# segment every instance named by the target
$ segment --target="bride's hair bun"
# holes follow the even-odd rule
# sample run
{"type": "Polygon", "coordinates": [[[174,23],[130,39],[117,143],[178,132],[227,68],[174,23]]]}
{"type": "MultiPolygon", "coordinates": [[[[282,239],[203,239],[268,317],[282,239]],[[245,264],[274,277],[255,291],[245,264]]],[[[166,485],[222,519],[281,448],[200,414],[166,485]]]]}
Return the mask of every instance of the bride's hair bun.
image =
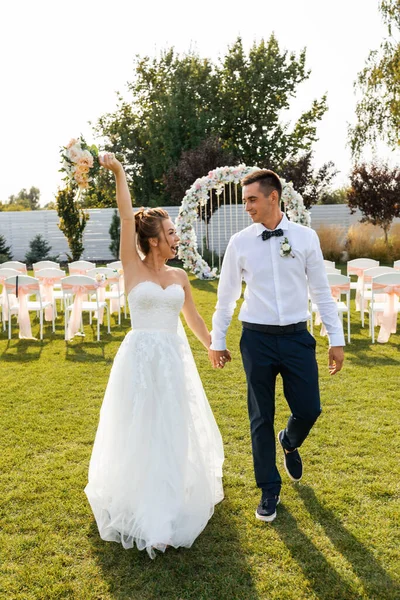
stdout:
{"type": "Polygon", "coordinates": [[[149,238],[158,238],[162,229],[162,221],[169,218],[167,211],[158,207],[154,208],[142,207],[134,213],[137,237],[137,241],[139,248],[144,255],[148,254],[150,250],[149,238]]]}

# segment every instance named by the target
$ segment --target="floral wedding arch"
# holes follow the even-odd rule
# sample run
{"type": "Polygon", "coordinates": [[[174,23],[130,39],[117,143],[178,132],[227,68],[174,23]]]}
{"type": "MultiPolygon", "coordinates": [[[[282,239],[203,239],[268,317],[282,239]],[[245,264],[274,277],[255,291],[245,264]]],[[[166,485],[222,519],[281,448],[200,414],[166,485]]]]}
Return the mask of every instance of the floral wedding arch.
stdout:
{"type": "MultiPolygon", "coordinates": [[[[200,279],[214,279],[218,277],[216,268],[211,268],[198,251],[198,245],[196,233],[193,226],[200,212],[200,223],[202,216],[202,210],[206,216],[206,208],[213,190],[216,194],[218,207],[227,205],[236,206],[236,230],[238,230],[237,214],[238,200],[237,187],[241,180],[249,173],[258,169],[258,167],[249,167],[243,164],[235,167],[228,166],[216,168],[206,176],[197,179],[189,189],[183,199],[176,222],[176,226],[180,241],[178,256],[183,262],[184,268],[189,270],[200,279]],[[226,194],[226,185],[230,185],[226,194]]],[[[284,204],[286,213],[291,221],[299,223],[309,227],[311,223],[310,213],[305,209],[302,196],[294,190],[292,183],[288,182],[281,178],[282,188],[282,200],[284,204]]],[[[230,216],[232,231],[233,223],[232,210],[230,216]]],[[[203,237],[200,244],[203,250],[203,237]]],[[[225,220],[225,233],[227,230],[227,225],[225,220]]]]}

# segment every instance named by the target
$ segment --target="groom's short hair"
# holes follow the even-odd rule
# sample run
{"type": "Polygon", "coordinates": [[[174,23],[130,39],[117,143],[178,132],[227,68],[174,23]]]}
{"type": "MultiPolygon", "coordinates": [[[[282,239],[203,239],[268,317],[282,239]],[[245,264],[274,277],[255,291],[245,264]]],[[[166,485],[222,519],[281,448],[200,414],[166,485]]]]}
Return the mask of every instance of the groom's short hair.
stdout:
{"type": "Polygon", "coordinates": [[[276,173],[271,170],[267,169],[259,169],[259,170],[251,172],[242,179],[241,184],[242,186],[251,184],[259,181],[259,185],[264,195],[267,196],[274,190],[278,191],[279,200],[281,199],[282,191],[282,185],[279,177],[276,173]]]}

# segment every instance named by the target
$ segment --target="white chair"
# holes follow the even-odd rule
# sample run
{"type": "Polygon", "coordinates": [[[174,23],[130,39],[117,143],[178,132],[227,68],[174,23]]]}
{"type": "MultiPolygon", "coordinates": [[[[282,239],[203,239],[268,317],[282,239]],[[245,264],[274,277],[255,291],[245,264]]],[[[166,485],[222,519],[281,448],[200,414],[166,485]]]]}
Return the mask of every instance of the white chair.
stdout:
{"type": "Polygon", "coordinates": [[[365,321],[364,313],[367,309],[368,303],[371,299],[371,291],[372,281],[373,277],[384,274],[394,272],[394,269],[391,267],[377,266],[376,267],[365,269],[363,273],[362,282],[362,286],[360,289],[360,303],[361,319],[362,327],[364,327],[365,321]]]}
{"type": "MultiPolygon", "coordinates": [[[[3,325],[3,331],[5,331],[6,325],[6,321],[8,321],[8,304],[7,295],[4,283],[7,278],[20,274],[16,269],[10,268],[0,268],[0,285],[2,285],[2,291],[0,297],[0,302],[1,314],[3,325]]],[[[13,298],[12,303],[13,304],[15,303],[13,298]]]]}
{"type": "Polygon", "coordinates": [[[335,268],[336,266],[334,261],[332,261],[324,259],[323,261],[325,266],[327,267],[331,267],[335,268]]]}
{"type": "Polygon", "coordinates": [[[376,327],[375,317],[378,313],[381,327],[377,341],[381,343],[387,342],[391,333],[396,333],[397,323],[397,317],[400,307],[399,299],[400,297],[400,273],[394,270],[393,272],[380,275],[373,277],[371,289],[371,299],[369,307],[369,312],[370,334],[372,339],[372,343],[375,343],[375,325],[376,327]],[[382,296],[386,299],[382,300],[376,296],[382,296]]]}
{"type": "Polygon", "coordinates": [[[36,273],[41,270],[51,268],[60,269],[60,265],[57,263],[53,261],[48,260],[44,260],[36,263],[33,263],[32,268],[33,266],[34,275],[36,278],[36,273]]]}
{"type": "MultiPolygon", "coordinates": [[[[46,308],[51,306],[51,302],[42,300],[39,280],[30,276],[29,275],[14,275],[6,279],[4,283],[7,295],[8,309],[8,338],[11,339],[12,314],[18,314],[19,330],[19,337],[22,338],[32,339],[31,325],[30,323],[29,312],[33,311],[39,314],[40,324],[40,339],[43,340],[43,313],[46,308]],[[36,297],[36,301],[30,301],[29,296],[34,294],[36,297]]],[[[55,331],[54,316],[52,322],[53,332],[55,331]]]]}
{"type": "Polygon", "coordinates": [[[123,282],[122,276],[118,274],[117,270],[115,269],[104,267],[98,267],[87,272],[87,276],[97,279],[97,276],[102,276],[105,278],[104,282],[99,289],[99,299],[102,301],[109,301],[109,307],[110,313],[118,312],[118,324],[121,325],[121,306],[124,306],[125,310],[125,319],[126,317],[126,307],[124,290],[122,286],[123,282]]]}
{"type": "Polygon", "coordinates": [[[84,335],[83,330],[82,312],[85,311],[89,312],[91,322],[93,312],[97,317],[97,341],[100,341],[100,319],[104,310],[107,312],[108,330],[110,334],[110,314],[108,308],[107,302],[99,300],[99,285],[94,278],[83,275],[73,275],[63,278],[61,281],[62,290],[64,295],[65,335],[66,341],[70,340],[76,335],[84,335]],[[94,294],[95,300],[85,300],[86,297],[91,297],[94,294]],[[73,303],[70,302],[71,294],[75,295],[73,303]]]}
{"type": "MultiPolygon", "coordinates": [[[[347,335],[348,343],[351,343],[350,326],[350,295],[351,291],[350,284],[350,278],[344,275],[335,273],[328,273],[327,275],[332,295],[336,302],[339,317],[343,327],[343,314],[347,314],[347,335]],[[346,302],[341,302],[341,295],[346,294],[346,302]]],[[[316,304],[311,301],[310,304],[311,319],[310,324],[310,331],[313,335],[313,314],[316,314],[316,324],[320,323],[320,318],[317,304],[316,304]]],[[[321,335],[326,335],[326,330],[323,324],[321,326],[321,335]]]]}
{"type": "Polygon", "coordinates": [[[118,260],[107,264],[106,267],[109,268],[119,270],[117,269],[122,269],[122,261],[118,260]]]}
{"type": "MultiPolygon", "coordinates": [[[[57,300],[63,301],[63,294],[61,288],[61,279],[65,277],[65,271],[58,268],[44,268],[37,271],[35,275],[40,283],[43,298],[52,302],[52,306],[54,306],[55,312],[55,318],[57,318],[57,300]]],[[[46,320],[52,320],[51,308],[46,310],[45,315],[46,320]]]]}
{"type": "MultiPolygon", "coordinates": [[[[359,259],[354,259],[347,262],[347,276],[356,275],[357,277],[357,281],[351,281],[351,289],[356,289],[356,299],[355,297],[356,310],[359,311],[360,309],[360,292],[363,287],[363,274],[365,270],[374,267],[379,266],[379,261],[373,259],[365,258],[357,258],[359,259]]],[[[364,327],[364,318],[362,314],[362,324],[364,327]]]]}
{"type": "Polygon", "coordinates": [[[10,268],[14,269],[20,273],[25,274],[27,273],[27,268],[26,264],[23,263],[18,261],[8,261],[1,264],[1,268],[10,268]]]}
{"type": "Polygon", "coordinates": [[[325,266],[325,269],[326,273],[330,273],[341,274],[341,270],[334,267],[329,266],[325,266]]]}
{"type": "Polygon", "coordinates": [[[88,271],[96,267],[95,263],[87,261],[81,260],[77,261],[75,261],[68,264],[68,269],[69,275],[85,275],[88,271]]]}
{"type": "Polygon", "coordinates": [[[400,260],[396,260],[395,262],[394,260],[393,268],[396,270],[400,271],[400,260]]]}

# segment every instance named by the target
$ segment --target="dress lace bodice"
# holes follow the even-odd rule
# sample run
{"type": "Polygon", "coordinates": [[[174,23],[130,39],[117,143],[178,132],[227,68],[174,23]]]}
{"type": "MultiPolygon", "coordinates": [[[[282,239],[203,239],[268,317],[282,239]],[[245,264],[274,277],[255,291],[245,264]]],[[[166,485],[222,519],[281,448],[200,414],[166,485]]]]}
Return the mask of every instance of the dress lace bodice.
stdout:
{"type": "Polygon", "coordinates": [[[184,302],[184,291],[181,285],[177,284],[171,284],[165,289],[155,282],[149,281],[145,281],[138,284],[129,292],[128,297],[131,317],[132,329],[137,330],[162,331],[177,332],[179,316],[181,310],[184,302]]]}

